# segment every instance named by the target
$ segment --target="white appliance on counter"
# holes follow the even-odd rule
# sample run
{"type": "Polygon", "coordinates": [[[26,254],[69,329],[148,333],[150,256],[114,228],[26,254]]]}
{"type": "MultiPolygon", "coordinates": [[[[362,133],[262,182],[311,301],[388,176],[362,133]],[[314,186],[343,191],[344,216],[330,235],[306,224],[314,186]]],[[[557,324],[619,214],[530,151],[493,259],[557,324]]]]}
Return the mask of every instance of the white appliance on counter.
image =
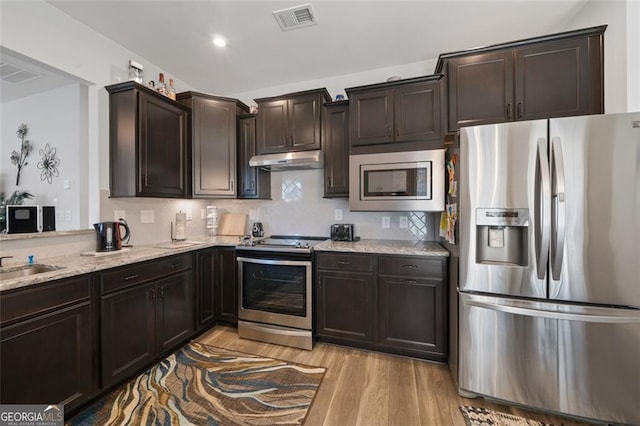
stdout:
{"type": "Polygon", "coordinates": [[[563,414],[613,423],[640,424],[640,219],[640,113],[575,117],[462,128],[460,137],[460,195],[459,346],[458,383],[461,393],[490,397],[563,414]]]}

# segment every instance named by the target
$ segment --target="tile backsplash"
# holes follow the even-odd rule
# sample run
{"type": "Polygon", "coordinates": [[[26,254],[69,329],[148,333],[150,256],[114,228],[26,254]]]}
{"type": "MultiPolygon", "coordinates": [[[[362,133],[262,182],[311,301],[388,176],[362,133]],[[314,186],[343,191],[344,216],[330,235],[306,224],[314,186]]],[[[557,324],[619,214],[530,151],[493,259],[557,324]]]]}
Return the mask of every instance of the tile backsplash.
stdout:
{"type": "Polygon", "coordinates": [[[227,212],[248,214],[245,232],[249,234],[253,222],[258,221],[263,223],[266,235],[290,234],[329,237],[330,225],[334,223],[355,223],[356,236],[367,239],[435,240],[439,213],[421,212],[350,212],[347,199],[323,199],[323,174],[321,170],[292,170],[271,173],[272,200],[172,200],[141,198],[108,198],[108,191],[101,191],[101,220],[114,220],[114,210],[124,210],[126,219],[132,230],[132,244],[141,244],[170,239],[171,221],[175,221],[177,211],[191,209],[193,218],[187,224],[187,236],[194,236],[206,234],[206,220],[201,218],[201,211],[208,205],[217,206],[219,214],[227,212]],[[154,223],[140,223],[140,210],[154,210],[154,223]],[[381,228],[384,216],[389,217],[389,228],[381,228]],[[336,210],[341,210],[343,220],[336,220],[336,210]],[[406,222],[406,227],[400,228],[401,222],[406,222]]]}

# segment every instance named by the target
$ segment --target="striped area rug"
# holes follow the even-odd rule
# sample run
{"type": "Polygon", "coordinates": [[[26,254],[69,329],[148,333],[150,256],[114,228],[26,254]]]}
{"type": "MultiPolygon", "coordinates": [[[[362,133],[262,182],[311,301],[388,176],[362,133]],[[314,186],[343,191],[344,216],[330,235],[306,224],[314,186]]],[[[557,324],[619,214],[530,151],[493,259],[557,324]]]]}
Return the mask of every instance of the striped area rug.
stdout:
{"type": "Polygon", "coordinates": [[[314,367],[236,352],[195,342],[191,342],[144,373],[105,396],[70,420],[68,425],[189,425],[253,425],[302,424],[327,369],[320,367],[314,367]]]}

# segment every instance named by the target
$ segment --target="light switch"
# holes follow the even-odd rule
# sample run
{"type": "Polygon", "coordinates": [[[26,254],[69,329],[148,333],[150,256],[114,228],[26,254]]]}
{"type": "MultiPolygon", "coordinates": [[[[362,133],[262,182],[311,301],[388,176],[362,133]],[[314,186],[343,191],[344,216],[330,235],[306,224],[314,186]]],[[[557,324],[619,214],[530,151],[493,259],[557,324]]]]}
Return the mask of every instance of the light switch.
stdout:
{"type": "Polygon", "coordinates": [[[342,209],[334,209],[334,219],[340,221],[338,220],[343,220],[343,213],[342,209]]]}
{"type": "Polygon", "coordinates": [[[186,220],[188,221],[192,221],[193,219],[193,214],[192,209],[186,209],[186,220]]]}
{"type": "Polygon", "coordinates": [[[143,223],[154,223],[155,220],[154,215],[154,210],[141,210],[140,213],[140,222],[143,223]]]}
{"type": "Polygon", "coordinates": [[[408,217],[404,216],[400,216],[399,221],[399,228],[408,228],[408,217]]]}
{"type": "Polygon", "coordinates": [[[390,228],[390,217],[388,216],[382,216],[381,221],[381,226],[383,229],[387,229],[390,228]]]}

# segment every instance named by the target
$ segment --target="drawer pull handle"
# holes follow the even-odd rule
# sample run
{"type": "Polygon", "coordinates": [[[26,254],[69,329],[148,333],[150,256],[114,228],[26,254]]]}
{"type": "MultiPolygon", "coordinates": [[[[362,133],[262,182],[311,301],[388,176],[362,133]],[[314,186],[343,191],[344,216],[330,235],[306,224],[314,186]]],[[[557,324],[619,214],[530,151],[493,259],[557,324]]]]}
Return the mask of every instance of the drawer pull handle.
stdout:
{"type": "Polygon", "coordinates": [[[415,280],[405,279],[404,281],[405,283],[414,284],[418,281],[415,280]]]}
{"type": "Polygon", "coordinates": [[[140,276],[137,274],[133,274],[135,275],[128,276],[124,278],[124,281],[130,281],[130,280],[138,278],[140,276]]]}
{"type": "Polygon", "coordinates": [[[182,264],[177,263],[175,264],[169,265],[169,267],[170,269],[174,269],[180,266],[182,264]]]}
{"type": "Polygon", "coordinates": [[[415,265],[403,265],[404,268],[409,269],[415,269],[418,267],[415,265]]]}
{"type": "Polygon", "coordinates": [[[337,263],[340,265],[348,265],[351,263],[348,261],[338,261],[337,263]]]}

